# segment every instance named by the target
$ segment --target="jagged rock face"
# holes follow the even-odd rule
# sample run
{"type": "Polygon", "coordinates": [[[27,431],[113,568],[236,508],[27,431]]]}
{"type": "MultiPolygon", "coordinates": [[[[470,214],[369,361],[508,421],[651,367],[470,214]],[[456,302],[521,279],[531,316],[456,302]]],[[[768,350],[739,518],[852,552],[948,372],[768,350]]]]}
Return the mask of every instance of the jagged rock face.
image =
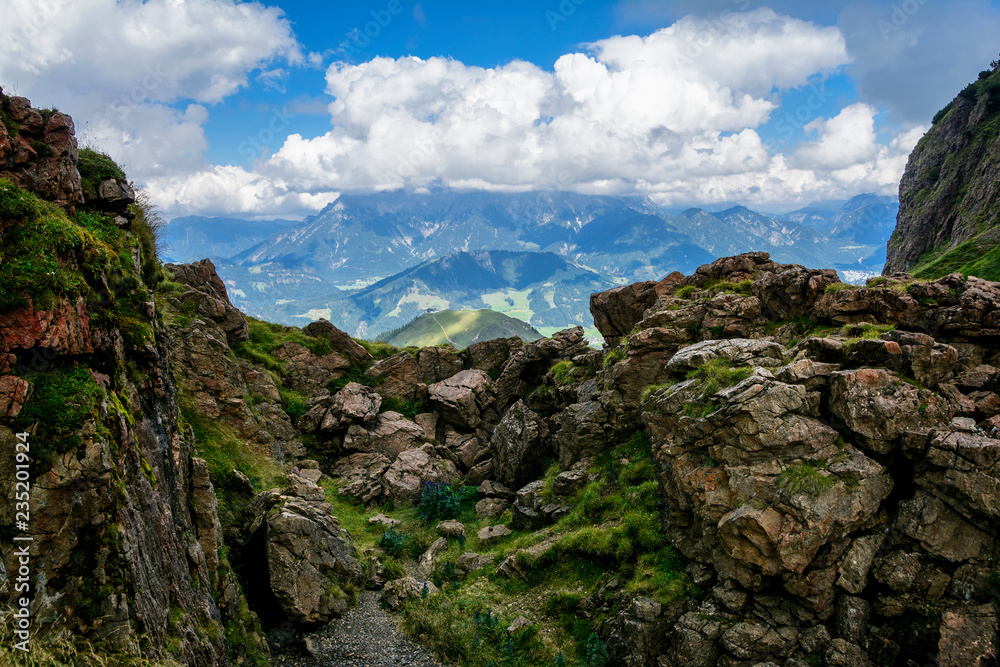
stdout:
{"type": "Polygon", "coordinates": [[[535,479],[543,472],[540,468],[541,460],[551,453],[551,446],[549,430],[546,424],[520,400],[506,412],[493,434],[489,444],[493,454],[493,471],[496,479],[502,484],[514,487],[518,487],[531,479],[535,479]]]}
{"type": "Polygon", "coordinates": [[[490,401],[492,382],[488,374],[480,370],[472,369],[458,372],[453,376],[428,386],[429,399],[436,407],[442,418],[460,428],[473,429],[481,422],[481,414],[490,401]]]}
{"type": "MultiPolygon", "coordinates": [[[[997,284],[954,276],[923,284],[898,275],[874,287],[825,292],[828,274],[772,264],[764,255],[753,254],[719,260],[680,282],[696,290],[667,289],[646,311],[621,360],[598,373],[596,388],[553,417],[563,469],[621,441],[621,423],[644,428],[652,441],[669,539],[682,553],[708,569],[704,585],[712,591],[701,603],[690,603],[661,630],[646,634],[659,620],[625,613],[602,630],[616,661],[650,665],[785,664],[821,657],[827,665],[881,665],[923,660],[928,653],[956,664],[988,660],[997,643],[994,588],[984,582],[1000,556],[997,512],[1000,477],[994,456],[999,436],[995,304],[997,284]],[[818,326],[849,326],[831,338],[808,338],[788,349],[796,334],[773,326],[774,337],[763,337],[763,323],[778,316],[810,319],[818,326]],[[696,371],[707,363],[750,367],[729,382],[710,383],[696,371]],[[870,339],[843,339],[863,334],[862,322],[898,327],[870,339]],[[627,397],[636,397],[644,412],[631,415],[627,397]],[[648,636],[666,638],[644,654],[648,636]],[[710,280],[730,282],[721,293],[710,280]]],[[[519,492],[518,504],[531,510],[530,484],[519,492]]]]}
{"type": "Polygon", "coordinates": [[[242,314],[229,303],[224,285],[208,259],[194,264],[168,265],[177,280],[188,289],[179,296],[169,297],[170,302],[177,307],[185,307],[203,316],[177,331],[171,342],[173,362],[181,392],[193,403],[188,408],[209,419],[220,420],[232,429],[239,437],[249,441],[279,462],[290,456],[303,456],[305,452],[299,434],[280,405],[281,397],[273,378],[267,373],[234,356],[230,347],[248,338],[248,325],[242,314]],[[248,400],[253,394],[263,400],[253,407],[248,400]]]}
{"type": "Polygon", "coordinates": [[[312,500],[266,491],[255,498],[251,508],[252,521],[248,548],[264,548],[271,593],[276,599],[284,615],[292,622],[305,627],[314,627],[340,617],[348,608],[347,598],[338,585],[350,581],[360,582],[363,577],[356,551],[347,533],[340,528],[331,505],[320,500],[312,500]]]}
{"type": "Polygon", "coordinates": [[[336,327],[325,319],[320,319],[304,327],[304,332],[312,336],[324,338],[330,341],[334,351],[347,359],[350,364],[357,365],[362,365],[373,359],[366,349],[352,339],[349,335],[336,327]]]}
{"type": "Polygon", "coordinates": [[[224,283],[218,275],[214,265],[209,258],[194,263],[180,265],[168,264],[163,267],[171,272],[177,281],[189,287],[190,291],[180,297],[180,304],[193,303],[197,313],[215,324],[224,335],[229,346],[248,340],[248,325],[241,312],[230,303],[224,283]]]}
{"type": "Polygon", "coordinates": [[[923,137],[910,155],[899,188],[900,207],[895,230],[889,242],[884,275],[913,270],[927,251],[950,249],[986,231],[991,241],[984,250],[996,244],[996,211],[1000,203],[1000,181],[996,176],[1000,171],[1000,139],[996,131],[996,120],[1000,112],[1000,89],[996,84],[1000,76],[995,70],[988,80],[979,84],[992,84],[991,90],[969,96],[963,91],[923,137]]]}
{"type": "MultiPolygon", "coordinates": [[[[170,334],[164,327],[141,269],[143,247],[132,250],[132,261],[106,267],[95,261],[77,275],[85,284],[86,299],[55,294],[44,309],[30,300],[24,307],[0,313],[0,440],[4,451],[14,452],[15,432],[32,432],[31,524],[28,530],[33,536],[32,591],[33,640],[42,643],[54,636],[79,636],[93,641],[113,652],[200,665],[226,665],[247,655],[224,639],[224,624],[240,632],[267,654],[245,611],[245,602],[224,553],[214,490],[204,463],[193,457],[193,441],[179,425],[176,387],[169,349],[170,334]],[[120,284],[108,278],[117,271],[120,284]]],[[[81,194],[72,121],[61,113],[38,113],[23,99],[2,97],[4,124],[0,125],[0,172],[41,197],[67,207],[85,205],[81,194]],[[8,119],[20,125],[20,138],[11,144],[8,119]]],[[[9,574],[16,571],[19,561],[9,540],[0,546],[0,596],[6,604],[16,592],[9,574]]],[[[15,475],[13,456],[0,461],[0,512],[13,519],[15,475]]],[[[132,248],[128,227],[111,216],[106,244],[117,249],[132,248]]],[[[104,188],[109,210],[119,211],[132,200],[129,188],[104,188]]],[[[41,249],[63,264],[77,266],[81,257],[58,256],[61,248],[41,249]]],[[[19,223],[5,218],[1,226],[19,223]]]]}
{"type": "Polygon", "coordinates": [[[41,197],[63,206],[75,206],[84,202],[79,171],[77,169],[77,145],[73,121],[69,116],[60,112],[45,112],[31,107],[30,101],[22,97],[7,97],[0,88],[0,111],[5,121],[0,123],[0,177],[9,178],[14,184],[34,191],[41,197]]]}

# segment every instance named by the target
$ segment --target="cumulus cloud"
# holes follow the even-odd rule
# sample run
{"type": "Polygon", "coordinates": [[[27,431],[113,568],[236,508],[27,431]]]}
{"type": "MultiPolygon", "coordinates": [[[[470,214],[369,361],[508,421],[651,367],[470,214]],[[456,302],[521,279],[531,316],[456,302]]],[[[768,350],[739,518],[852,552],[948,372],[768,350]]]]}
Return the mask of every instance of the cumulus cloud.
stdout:
{"type": "MultiPolygon", "coordinates": [[[[773,204],[856,193],[859,187],[885,190],[898,181],[906,140],[881,147],[874,130],[875,108],[860,103],[846,108],[834,118],[816,120],[807,127],[817,138],[790,155],[771,154],[757,131],[779,106],[782,93],[833,73],[850,61],[841,31],[760,9],[710,18],[686,17],[648,36],[618,36],[592,43],[586,51],[560,57],[550,71],[520,60],[495,68],[472,67],[448,58],[377,58],[361,64],[333,63],[326,75],[333,129],[319,137],[290,136],[279,150],[250,171],[220,172],[212,176],[216,186],[259,209],[275,194],[288,206],[307,195],[319,202],[342,191],[442,186],[513,191],[543,188],[568,189],[591,193],[644,193],[665,204],[742,200],[747,203],[773,204]]],[[[194,201],[180,192],[171,203],[181,205],[194,201]]]]}
{"type": "Polygon", "coordinates": [[[773,205],[894,188],[918,133],[910,132],[881,145],[874,129],[875,107],[856,103],[835,116],[810,123],[811,141],[782,155],[766,145],[759,135],[787,91],[817,82],[852,61],[842,31],[782,15],[770,9],[683,18],[647,36],[615,36],[562,56],[548,70],[522,60],[487,69],[446,58],[378,58],[359,64],[335,62],[326,71],[326,97],[306,100],[313,111],[324,104],[333,126],[321,136],[290,135],[275,153],[255,159],[252,168],[207,165],[204,128],[211,106],[254,80],[280,86],[288,67],[316,65],[311,53],[304,56],[280,10],[232,0],[62,1],[46,5],[41,14],[60,18],[37,26],[31,41],[19,39],[20,26],[33,25],[30,0],[9,0],[14,19],[0,25],[0,38],[15,47],[0,56],[0,80],[30,80],[30,90],[18,90],[93,121],[80,132],[124,161],[169,212],[295,214],[318,209],[342,192],[441,186],[498,190],[569,189],[587,193],[642,193],[669,205],[738,200],[748,204],[773,205]]]}
{"type": "Polygon", "coordinates": [[[277,60],[297,66],[305,60],[282,10],[233,0],[202,0],[187,2],[176,0],[5,0],[0,28],[0,79],[16,94],[28,96],[37,104],[57,107],[88,123],[77,132],[148,178],[204,167],[206,108],[245,87],[256,69],[261,80],[278,85],[285,74],[283,68],[272,66],[277,60]],[[179,111],[173,105],[179,101],[192,101],[179,111]]]}

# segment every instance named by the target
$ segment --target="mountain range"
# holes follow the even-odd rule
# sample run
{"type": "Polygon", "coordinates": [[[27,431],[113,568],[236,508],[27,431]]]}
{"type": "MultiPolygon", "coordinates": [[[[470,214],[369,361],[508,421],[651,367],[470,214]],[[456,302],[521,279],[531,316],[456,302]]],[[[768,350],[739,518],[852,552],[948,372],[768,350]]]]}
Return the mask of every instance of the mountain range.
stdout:
{"type": "Polygon", "coordinates": [[[862,194],[846,202],[826,203],[775,217],[739,205],[714,213],[695,208],[670,216],[647,197],[586,195],[564,192],[501,193],[440,191],[422,194],[399,192],[342,196],[315,215],[293,224],[285,220],[256,222],[225,218],[178,218],[169,223],[167,257],[175,261],[211,256],[239,308],[257,316],[296,325],[323,315],[354,335],[371,337],[402,325],[429,308],[466,310],[493,307],[543,330],[590,324],[589,293],[640,280],[658,280],[673,270],[688,273],[715,258],[753,250],[769,252],[779,262],[838,268],[847,280],[879,274],[885,259],[885,243],[892,230],[898,206],[893,199],[862,194]]]}

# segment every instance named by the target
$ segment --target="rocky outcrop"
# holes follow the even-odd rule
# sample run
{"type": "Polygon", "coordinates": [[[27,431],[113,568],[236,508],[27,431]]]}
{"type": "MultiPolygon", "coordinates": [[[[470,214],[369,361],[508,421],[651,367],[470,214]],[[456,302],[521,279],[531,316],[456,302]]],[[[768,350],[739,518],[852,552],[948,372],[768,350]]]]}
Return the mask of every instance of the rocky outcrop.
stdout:
{"type": "Polygon", "coordinates": [[[29,100],[23,97],[7,97],[0,88],[0,178],[9,178],[15,185],[34,191],[42,198],[63,206],[73,207],[84,203],[80,175],[77,166],[78,157],[74,123],[69,116],[58,111],[33,108],[29,100]]]}
{"type": "Polygon", "coordinates": [[[182,265],[168,264],[163,267],[172,274],[177,281],[190,289],[177,298],[177,307],[181,310],[187,312],[193,311],[214,324],[223,334],[228,345],[232,346],[248,339],[248,325],[242,313],[231,304],[224,284],[210,259],[204,259],[197,262],[182,265]]]}
{"type": "Polygon", "coordinates": [[[252,522],[248,531],[250,536],[246,549],[263,549],[270,589],[282,612],[291,622],[306,627],[314,627],[340,617],[348,608],[347,597],[340,586],[347,582],[361,583],[362,571],[349,535],[340,528],[331,505],[322,501],[280,494],[272,491],[255,497],[251,510],[252,522]]]}
{"type": "Polygon", "coordinates": [[[937,277],[955,270],[993,279],[997,279],[996,270],[983,267],[973,268],[976,259],[992,250],[997,244],[997,221],[995,212],[1000,202],[1000,186],[996,177],[1000,170],[1000,140],[995,129],[1000,112],[1000,71],[994,69],[965,89],[935,117],[933,125],[911,153],[899,187],[900,208],[895,231],[889,241],[885,275],[904,271],[923,270],[921,277],[937,277]],[[947,254],[963,245],[963,251],[947,254]]]}
{"type": "Polygon", "coordinates": [[[493,433],[490,444],[493,456],[493,473],[496,480],[505,485],[518,487],[542,474],[541,461],[551,454],[552,450],[548,426],[535,413],[526,407],[522,401],[518,401],[507,412],[493,433]]]}
{"type": "MultiPolygon", "coordinates": [[[[990,587],[972,583],[1000,557],[994,497],[1000,485],[993,462],[994,437],[996,334],[991,312],[996,284],[953,276],[925,284],[900,275],[862,288],[825,290],[834,281],[828,273],[776,265],[759,253],[719,260],[681,281],[684,287],[663,291],[597,378],[598,388],[555,415],[563,469],[613,446],[623,420],[645,429],[651,440],[664,507],[663,524],[672,544],[710,574],[699,574],[711,591],[699,609],[667,618],[651,637],[670,637],[641,658],[645,627],[658,627],[656,615],[625,614],[602,630],[615,660],[653,665],[788,664],[816,656],[831,664],[894,664],[935,654],[953,661],[983,659],[997,639],[990,587]],[[815,328],[827,327],[827,338],[810,338],[800,324],[763,327],[777,317],[810,321],[815,328]],[[641,416],[629,416],[625,396],[643,397],[641,416]],[[977,628],[959,641],[958,627],[977,628]],[[903,617],[923,619],[905,627],[898,622],[903,617]]],[[[519,490],[514,523],[531,530],[547,524],[535,484],[519,490]]]]}

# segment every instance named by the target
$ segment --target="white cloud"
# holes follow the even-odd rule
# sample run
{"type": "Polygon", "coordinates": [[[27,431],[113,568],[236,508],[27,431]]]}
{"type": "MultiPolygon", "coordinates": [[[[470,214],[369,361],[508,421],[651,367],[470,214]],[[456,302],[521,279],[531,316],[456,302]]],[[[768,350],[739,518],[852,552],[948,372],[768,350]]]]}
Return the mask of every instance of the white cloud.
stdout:
{"type": "MultiPolygon", "coordinates": [[[[26,42],[0,56],[0,81],[31,80],[31,89],[17,91],[63,106],[77,117],[93,121],[79,130],[126,163],[169,212],[292,214],[318,209],[341,192],[444,186],[512,191],[547,188],[594,193],[644,193],[667,205],[737,200],[750,204],[772,205],[896,188],[909,149],[918,137],[911,132],[881,145],[874,129],[875,108],[859,103],[809,125],[816,139],[786,155],[769,153],[758,132],[781,103],[783,92],[813,83],[851,62],[844,37],[836,27],[824,27],[763,9],[704,18],[686,17],[648,36],[615,36],[559,58],[550,71],[521,60],[487,69],[444,58],[378,58],[357,65],[337,61],[326,70],[326,97],[308,100],[312,109],[324,100],[334,127],[321,136],[290,135],[277,152],[255,160],[253,168],[207,165],[204,128],[210,106],[247,84],[249,77],[279,85],[290,66],[317,65],[315,54],[303,55],[281,10],[230,0],[125,0],[85,0],[47,5],[42,13],[60,17],[39,27],[30,48],[26,42]]],[[[36,7],[27,0],[9,0],[15,20],[0,25],[0,40],[9,40],[36,7]]]]}
{"type": "Polygon", "coordinates": [[[856,164],[869,162],[878,155],[879,148],[875,131],[875,116],[877,112],[872,106],[858,103],[846,107],[836,116],[828,120],[820,118],[808,123],[805,127],[806,132],[818,132],[820,137],[817,141],[803,145],[796,153],[796,163],[806,168],[830,170],[842,169],[856,164]]]}
{"type": "Polygon", "coordinates": [[[0,32],[0,78],[14,93],[30,97],[38,105],[59,107],[84,123],[77,132],[127,165],[140,180],[204,167],[206,108],[245,87],[254,69],[262,80],[279,84],[285,70],[273,65],[278,61],[296,65],[304,62],[298,43],[280,9],[232,0],[4,0],[0,32]],[[172,105],[189,100],[196,102],[179,111],[172,105]]]}
{"type": "Polygon", "coordinates": [[[844,66],[849,60],[840,31],[763,10],[708,19],[687,17],[646,37],[620,36],[593,43],[587,52],[562,55],[551,72],[520,60],[490,70],[443,58],[378,58],[362,64],[333,63],[326,73],[333,129],[313,139],[293,134],[275,154],[256,164],[254,172],[218,172],[217,179],[233,179],[227,190],[242,195],[255,188],[254,211],[267,202],[266,192],[280,192],[286,205],[296,193],[316,195],[347,190],[377,190],[438,185],[511,191],[550,188],[606,193],[641,192],[663,203],[703,203],[730,200],[769,204],[856,193],[858,187],[885,190],[900,176],[899,148],[879,146],[874,129],[874,108],[861,104],[848,107],[836,117],[809,125],[818,137],[790,157],[769,154],[757,131],[779,104],[782,91],[803,86],[844,66]]]}

